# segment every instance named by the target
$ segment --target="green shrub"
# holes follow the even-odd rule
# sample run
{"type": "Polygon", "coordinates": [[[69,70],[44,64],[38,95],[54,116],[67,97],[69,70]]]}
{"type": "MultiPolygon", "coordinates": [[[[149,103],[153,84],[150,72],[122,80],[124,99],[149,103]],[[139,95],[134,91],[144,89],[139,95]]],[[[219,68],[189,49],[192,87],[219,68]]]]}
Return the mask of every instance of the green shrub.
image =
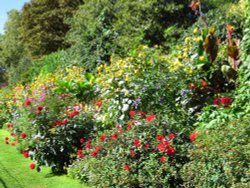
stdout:
{"type": "Polygon", "coordinates": [[[84,155],[84,159],[75,163],[70,170],[70,174],[74,177],[82,181],[87,181],[92,185],[98,187],[180,187],[182,180],[179,175],[179,171],[184,164],[188,162],[186,154],[189,149],[192,145],[188,136],[180,132],[172,132],[165,120],[153,115],[147,115],[142,112],[131,111],[129,112],[131,119],[127,122],[125,121],[115,126],[115,128],[106,131],[94,140],[90,140],[91,149],[88,144],[84,145],[81,151],[84,155]]]}
{"type": "Polygon", "coordinates": [[[248,117],[242,119],[236,119],[227,124],[222,123],[216,127],[212,129],[199,132],[199,138],[196,142],[196,148],[189,151],[189,156],[191,160],[189,163],[185,164],[182,170],[182,175],[184,182],[185,187],[233,187],[237,188],[242,187],[248,187],[250,179],[249,172],[249,165],[250,161],[249,158],[250,154],[249,149],[250,145],[248,141],[249,141],[250,131],[249,122],[250,118],[248,117]]]}

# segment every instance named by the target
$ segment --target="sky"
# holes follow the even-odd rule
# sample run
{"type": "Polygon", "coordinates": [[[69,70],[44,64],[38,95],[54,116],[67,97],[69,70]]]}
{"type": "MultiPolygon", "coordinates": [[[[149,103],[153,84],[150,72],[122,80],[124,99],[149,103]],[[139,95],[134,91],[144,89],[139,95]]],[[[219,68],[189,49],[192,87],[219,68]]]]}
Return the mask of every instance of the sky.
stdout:
{"type": "Polygon", "coordinates": [[[25,2],[29,2],[31,0],[0,0],[0,34],[3,34],[4,32],[4,24],[7,20],[7,12],[11,10],[12,9],[14,9],[21,10],[21,9],[23,6],[25,2]]]}

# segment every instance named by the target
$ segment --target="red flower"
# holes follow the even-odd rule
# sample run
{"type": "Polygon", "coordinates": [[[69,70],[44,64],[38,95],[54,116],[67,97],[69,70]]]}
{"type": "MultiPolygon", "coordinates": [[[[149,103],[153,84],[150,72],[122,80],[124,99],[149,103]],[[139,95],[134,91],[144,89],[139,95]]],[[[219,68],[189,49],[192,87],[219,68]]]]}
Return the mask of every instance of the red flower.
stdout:
{"type": "Polygon", "coordinates": [[[86,147],[87,149],[91,149],[91,142],[89,141],[86,142],[86,147]]]}
{"type": "Polygon", "coordinates": [[[99,147],[98,145],[95,149],[96,152],[98,153],[101,149],[100,145],[99,147]]]}
{"type": "Polygon", "coordinates": [[[224,107],[226,107],[232,104],[232,100],[230,98],[224,97],[220,99],[221,102],[224,107]]]}
{"type": "Polygon", "coordinates": [[[134,142],[134,146],[136,147],[140,147],[141,143],[140,145],[140,140],[139,139],[135,139],[134,142]]]}
{"type": "Polygon", "coordinates": [[[167,148],[167,153],[169,156],[173,156],[175,153],[175,149],[171,147],[167,148]]]}
{"type": "Polygon", "coordinates": [[[40,106],[37,107],[38,111],[42,111],[43,107],[43,106],[38,105],[40,106]]]}
{"type": "Polygon", "coordinates": [[[127,125],[127,130],[129,131],[131,129],[132,125],[130,124],[127,125]]]}
{"type": "Polygon", "coordinates": [[[158,144],[157,148],[158,146],[158,151],[160,152],[164,152],[166,148],[165,144],[163,143],[162,143],[158,144]]]}
{"type": "Polygon", "coordinates": [[[149,123],[154,119],[155,119],[156,116],[154,115],[150,115],[146,117],[146,121],[149,123]]]}
{"type": "Polygon", "coordinates": [[[158,151],[160,152],[164,152],[168,146],[169,145],[169,141],[168,140],[164,140],[166,141],[162,141],[159,145],[158,143],[158,151]]]}
{"type": "Polygon", "coordinates": [[[9,142],[7,141],[5,141],[5,144],[9,144],[9,142]]]}
{"type": "Polygon", "coordinates": [[[221,97],[223,98],[215,98],[213,101],[214,105],[227,107],[228,106],[232,104],[232,99],[225,97],[221,97]]]}
{"type": "Polygon", "coordinates": [[[5,137],[6,142],[8,140],[10,139],[7,137],[5,137]]]}
{"type": "Polygon", "coordinates": [[[215,98],[214,100],[213,98],[213,103],[214,105],[218,105],[219,107],[220,103],[220,99],[219,98],[215,98]]]}
{"type": "Polygon", "coordinates": [[[162,163],[165,163],[167,161],[165,157],[163,155],[160,159],[161,164],[162,163]]]}
{"type": "Polygon", "coordinates": [[[8,128],[12,128],[13,126],[13,124],[9,123],[7,125],[8,128]]]}
{"type": "Polygon", "coordinates": [[[106,138],[106,134],[104,134],[100,136],[100,141],[103,142],[104,142],[105,138],[106,138]]]}
{"type": "Polygon", "coordinates": [[[150,148],[150,144],[145,144],[144,148],[145,146],[145,149],[149,149],[150,148]]]}
{"type": "Polygon", "coordinates": [[[197,137],[197,133],[196,132],[192,132],[189,137],[191,141],[195,141],[197,137]]]}
{"type": "Polygon", "coordinates": [[[139,111],[139,114],[142,116],[146,116],[146,113],[142,111],[139,111]]]}
{"type": "Polygon", "coordinates": [[[175,134],[171,133],[170,135],[169,133],[169,139],[172,140],[175,138],[175,134]]]}
{"type": "Polygon", "coordinates": [[[84,138],[80,138],[80,143],[83,144],[84,142],[84,138]]]}
{"type": "Polygon", "coordinates": [[[65,118],[62,122],[63,124],[67,124],[68,122],[67,118],[66,120],[65,118]]]}
{"type": "Polygon", "coordinates": [[[76,110],[72,112],[69,112],[69,117],[72,118],[80,113],[76,110]]]}
{"type": "Polygon", "coordinates": [[[25,103],[26,107],[27,106],[31,105],[31,100],[29,99],[27,99],[25,103]]]}
{"type": "Polygon", "coordinates": [[[157,135],[156,138],[157,140],[162,141],[164,138],[165,137],[161,135],[157,135]]]}
{"type": "Polygon", "coordinates": [[[29,152],[27,151],[23,151],[23,156],[26,158],[30,157],[29,156],[29,152]]]}
{"type": "Polygon", "coordinates": [[[165,147],[169,146],[169,144],[170,144],[168,140],[166,140],[161,143],[164,143],[165,147]]]}
{"type": "Polygon", "coordinates": [[[35,169],[35,166],[37,166],[33,163],[32,162],[29,166],[31,170],[35,169]]]}
{"type": "Polygon", "coordinates": [[[115,131],[112,136],[112,139],[117,139],[118,137],[117,133],[115,131]]]}
{"type": "Polygon", "coordinates": [[[136,111],[130,111],[129,114],[131,116],[135,116],[136,115],[136,111]]]}
{"type": "Polygon", "coordinates": [[[22,133],[20,134],[21,138],[25,139],[27,135],[24,133],[22,133]]]}
{"type": "Polygon", "coordinates": [[[131,149],[130,154],[133,159],[135,157],[135,153],[134,150],[132,150],[131,149]]]}
{"type": "Polygon", "coordinates": [[[92,157],[96,158],[97,154],[97,152],[96,151],[92,151],[91,156],[92,154],[92,157]]]}
{"type": "Polygon", "coordinates": [[[123,168],[125,171],[130,171],[130,169],[129,165],[125,164],[124,163],[123,168]]]}
{"type": "Polygon", "coordinates": [[[95,105],[99,107],[99,109],[102,105],[102,101],[101,100],[97,100],[95,103],[95,105]]]}
{"type": "Polygon", "coordinates": [[[83,158],[84,156],[83,151],[82,150],[78,150],[77,153],[77,154],[79,158],[83,158]]]}

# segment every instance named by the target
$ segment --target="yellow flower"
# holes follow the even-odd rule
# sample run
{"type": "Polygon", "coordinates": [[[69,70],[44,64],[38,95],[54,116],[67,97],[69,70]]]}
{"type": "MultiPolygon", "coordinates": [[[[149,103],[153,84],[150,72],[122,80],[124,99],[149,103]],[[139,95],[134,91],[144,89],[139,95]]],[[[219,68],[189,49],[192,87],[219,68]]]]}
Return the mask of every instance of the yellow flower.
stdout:
{"type": "Polygon", "coordinates": [[[199,56],[199,60],[202,61],[206,60],[205,59],[205,57],[203,56],[199,56]]]}
{"type": "Polygon", "coordinates": [[[195,28],[193,31],[194,34],[198,33],[198,28],[195,28]]]}
{"type": "Polygon", "coordinates": [[[191,38],[192,37],[186,37],[185,39],[185,43],[186,43],[190,42],[191,38]]]}
{"type": "Polygon", "coordinates": [[[201,37],[198,37],[194,40],[198,43],[201,41],[201,37]]]}

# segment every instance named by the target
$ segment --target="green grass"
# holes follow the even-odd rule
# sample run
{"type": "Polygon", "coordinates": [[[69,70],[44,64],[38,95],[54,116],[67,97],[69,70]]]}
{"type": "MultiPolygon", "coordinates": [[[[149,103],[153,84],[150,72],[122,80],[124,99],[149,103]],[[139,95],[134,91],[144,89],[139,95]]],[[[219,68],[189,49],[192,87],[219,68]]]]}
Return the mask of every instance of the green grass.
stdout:
{"type": "Polygon", "coordinates": [[[70,178],[65,175],[58,176],[52,175],[50,168],[42,168],[41,172],[37,172],[36,170],[30,170],[29,165],[32,161],[23,157],[13,146],[7,145],[4,142],[4,138],[10,134],[6,130],[0,129],[0,188],[88,188],[86,186],[77,182],[77,181],[70,178]]]}

